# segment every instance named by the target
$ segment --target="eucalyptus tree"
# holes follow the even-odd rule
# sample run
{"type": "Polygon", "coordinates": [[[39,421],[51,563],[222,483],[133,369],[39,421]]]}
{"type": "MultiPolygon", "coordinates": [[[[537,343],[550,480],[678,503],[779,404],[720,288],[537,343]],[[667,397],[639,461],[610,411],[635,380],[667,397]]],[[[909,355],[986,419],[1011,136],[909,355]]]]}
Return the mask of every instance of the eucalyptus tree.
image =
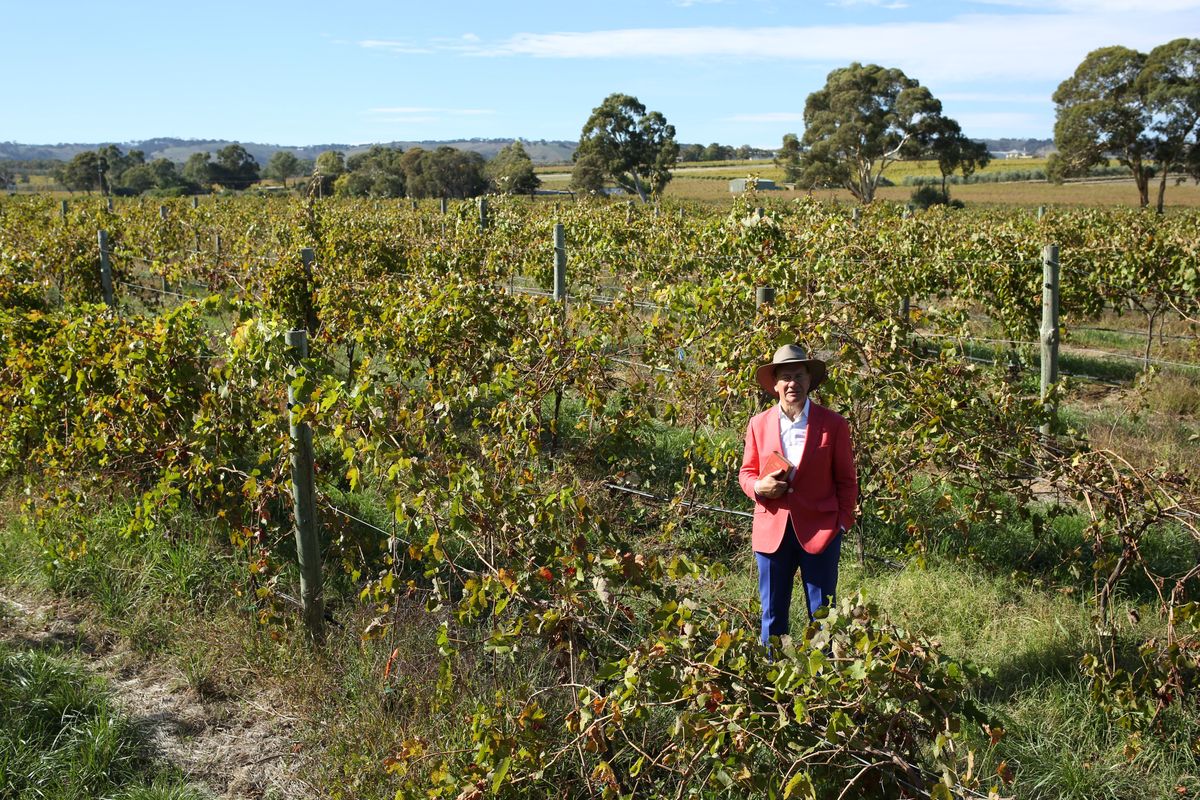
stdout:
{"type": "Polygon", "coordinates": [[[650,111],[634,96],[613,93],[594,109],[582,129],[579,146],[574,157],[576,163],[589,158],[589,163],[601,165],[605,174],[621,187],[639,196],[643,203],[648,202],[648,194],[659,195],[671,178],[671,171],[679,152],[675,137],[675,129],[660,112],[650,111]]]}
{"type": "Polygon", "coordinates": [[[212,167],[214,180],[226,188],[239,190],[248,188],[259,180],[259,166],[256,160],[242,145],[234,143],[221,148],[216,154],[216,159],[212,167]]]}
{"type": "Polygon", "coordinates": [[[781,147],[774,157],[774,165],[784,170],[784,181],[793,183],[799,180],[801,175],[800,161],[802,152],[799,139],[794,133],[788,133],[783,136],[781,147]]]}
{"type": "Polygon", "coordinates": [[[303,168],[298,157],[290,151],[280,150],[273,153],[263,172],[263,176],[281,181],[282,185],[287,188],[287,179],[304,174],[303,168]]]}
{"type": "Polygon", "coordinates": [[[1154,48],[1148,55],[1138,79],[1151,117],[1150,129],[1155,141],[1155,159],[1159,167],[1157,210],[1162,214],[1168,175],[1171,171],[1185,171],[1200,180],[1200,43],[1200,39],[1180,38],[1154,48]]]}
{"type": "Polygon", "coordinates": [[[488,162],[485,172],[498,192],[509,194],[531,194],[541,185],[541,181],[535,173],[533,164],[521,141],[517,140],[503,148],[488,162]]]}
{"type": "Polygon", "coordinates": [[[941,117],[933,127],[933,131],[929,144],[929,154],[937,160],[942,179],[941,188],[943,201],[950,201],[946,183],[950,175],[960,171],[964,179],[969,178],[975,171],[984,167],[990,162],[990,154],[985,144],[971,139],[964,135],[958,122],[948,117],[941,117]]]}
{"type": "Polygon", "coordinates": [[[1147,206],[1149,201],[1149,181],[1153,173],[1154,143],[1149,130],[1151,119],[1145,96],[1146,82],[1139,81],[1146,59],[1144,54],[1124,46],[1110,46],[1091,51],[1079,65],[1072,76],[1060,83],[1053,96],[1056,107],[1055,142],[1058,152],[1051,162],[1049,170],[1052,178],[1085,175],[1090,167],[1108,163],[1110,156],[1130,170],[1139,194],[1141,207],[1147,206]]]}
{"type": "Polygon", "coordinates": [[[825,86],[807,97],[804,112],[805,131],[801,143],[799,183],[806,187],[835,186],[845,188],[864,205],[872,202],[884,170],[894,161],[921,155],[941,118],[942,104],[924,87],[899,69],[856,63],[829,72],[825,86]]]}

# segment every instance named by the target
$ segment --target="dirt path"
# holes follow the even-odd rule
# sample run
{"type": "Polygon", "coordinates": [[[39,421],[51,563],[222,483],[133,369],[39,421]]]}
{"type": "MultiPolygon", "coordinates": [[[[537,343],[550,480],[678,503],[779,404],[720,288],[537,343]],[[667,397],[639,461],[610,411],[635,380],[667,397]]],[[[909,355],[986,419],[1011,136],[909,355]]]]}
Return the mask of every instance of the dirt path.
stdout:
{"type": "Polygon", "coordinates": [[[296,776],[305,757],[295,736],[298,721],[286,714],[286,702],[269,694],[231,699],[200,696],[177,669],[142,658],[113,636],[96,630],[79,610],[61,601],[17,595],[7,588],[0,593],[0,642],[22,649],[58,650],[79,657],[90,670],[105,677],[115,698],[124,711],[147,728],[160,757],[179,768],[189,780],[207,787],[217,796],[228,800],[316,798],[316,792],[296,776]]]}

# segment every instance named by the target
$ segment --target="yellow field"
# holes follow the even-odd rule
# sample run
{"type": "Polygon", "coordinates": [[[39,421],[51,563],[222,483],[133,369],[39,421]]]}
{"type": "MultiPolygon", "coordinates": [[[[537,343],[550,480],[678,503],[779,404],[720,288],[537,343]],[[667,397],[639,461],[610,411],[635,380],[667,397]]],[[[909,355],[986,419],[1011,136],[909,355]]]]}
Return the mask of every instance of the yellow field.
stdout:
{"type": "MultiPolygon", "coordinates": [[[[1057,185],[1044,181],[1021,181],[948,186],[952,198],[968,204],[1031,206],[1138,206],[1138,195],[1132,179],[1108,179],[1057,185]]],[[[727,190],[729,179],[753,175],[782,182],[782,171],[759,163],[753,171],[735,167],[710,168],[702,171],[679,170],[665,191],[668,198],[721,205],[730,204],[735,196],[727,190]]],[[[810,195],[843,202],[855,202],[849,192],[844,190],[778,190],[762,192],[760,197],[766,202],[788,200],[810,195]]],[[[1166,192],[1166,208],[1200,208],[1200,187],[1193,182],[1177,185],[1172,182],[1166,192]]],[[[907,175],[937,175],[936,165],[931,162],[904,162],[887,173],[898,183],[907,175]]],[[[1044,168],[1045,159],[1024,159],[995,162],[987,171],[1044,168]]],[[[897,202],[908,202],[915,186],[897,186],[880,188],[877,195],[879,199],[897,202]]],[[[542,176],[544,189],[567,189],[570,175],[558,173],[542,176]]]]}
{"type": "MultiPolygon", "coordinates": [[[[1012,205],[1029,207],[1062,205],[1073,206],[1138,206],[1138,195],[1132,179],[1071,183],[1059,185],[1043,181],[1032,181],[974,184],[949,187],[951,197],[969,204],[1012,205]]],[[[720,204],[731,202],[733,197],[726,182],[679,175],[667,186],[666,197],[720,204]]],[[[1200,208],[1200,187],[1193,183],[1168,186],[1165,204],[1167,208],[1200,208]]],[[[849,192],[844,190],[780,190],[760,193],[765,201],[793,199],[810,195],[845,202],[855,202],[849,192]]],[[[878,199],[907,203],[914,189],[908,185],[880,188],[877,193],[878,199]]]]}

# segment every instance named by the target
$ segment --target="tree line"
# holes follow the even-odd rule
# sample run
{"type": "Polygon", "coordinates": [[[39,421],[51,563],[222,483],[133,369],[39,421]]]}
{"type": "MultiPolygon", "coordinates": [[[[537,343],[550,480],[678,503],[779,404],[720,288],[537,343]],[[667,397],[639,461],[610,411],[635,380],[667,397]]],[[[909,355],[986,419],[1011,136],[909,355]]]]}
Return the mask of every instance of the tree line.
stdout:
{"type": "Polygon", "coordinates": [[[150,193],[161,196],[179,196],[209,191],[216,185],[237,190],[248,188],[260,179],[259,166],[253,156],[238,144],[231,144],[217,151],[215,161],[211,153],[194,153],[181,167],[169,159],[159,158],[148,162],[143,151],[135,149],[125,153],[117,145],[107,145],[97,150],[78,153],[70,161],[57,165],[52,172],[54,179],[71,191],[98,192],[105,195],[128,196],[150,193]]]}
{"type": "Polygon", "coordinates": [[[735,147],[714,142],[707,145],[695,144],[682,145],[679,152],[679,163],[760,159],[772,158],[775,154],[775,150],[753,147],[747,144],[735,147]]]}
{"type": "Polygon", "coordinates": [[[323,152],[313,161],[302,160],[290,151],[278,150],[263,168],[241,144],[231,144],[213,153],[193,153],[181,167],[164,157],[148,162],[140,149],[124,152],[114,144],[78,154],[69,161],[54,166],[53,178],[69,190],[123,196],[149,193],[161,196],[176,196],[221,190],[246,190],[265,178],[279,180],[286,189],[290,178],[306,177],[300,188],[311,196],[376,197],[436,197],[465,198],[491,192],[523,194],[534,193],[541,183],[521,142],[515,140],[488,162],[478,153],[445,146],[430,150],[415,147],[408,150],[379,146],[349,156],[337,150],[323,152]]]}
{"type": "Polygon", "coordinates": [[[318,156],[307,187],[308,194],[316,196],[429,198],[434,197],[461,198],[477,196],[492,191],[504,194],[531,194],[540,187],[541,182],[522,143],[518,140],[501,149],[489,162],[480,153],[444,146],[431,150],[415,147],[408,150],[378,146],[347,156],[340,151],[326,151],[318,156]]]}

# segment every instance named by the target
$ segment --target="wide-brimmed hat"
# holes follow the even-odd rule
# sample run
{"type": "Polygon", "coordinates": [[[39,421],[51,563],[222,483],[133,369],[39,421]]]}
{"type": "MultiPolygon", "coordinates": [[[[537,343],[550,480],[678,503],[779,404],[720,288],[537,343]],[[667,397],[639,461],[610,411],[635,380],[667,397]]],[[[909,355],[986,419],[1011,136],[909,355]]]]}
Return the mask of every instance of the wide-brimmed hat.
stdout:
{"type": "Polygon", "coordinates": [[[772,361],[758,367],[755,374],[757,383],[769,394],[775,395],[775,384],[774,371],[776,367],[787,364],[803,364],[807,367],[810,377],[809,392],[813,391],[823,382],[827,374],[827,366],[823,360],[809,357],[808,353],[802,348],[796,345],[784,345],[775,352],[772,361]]]}

